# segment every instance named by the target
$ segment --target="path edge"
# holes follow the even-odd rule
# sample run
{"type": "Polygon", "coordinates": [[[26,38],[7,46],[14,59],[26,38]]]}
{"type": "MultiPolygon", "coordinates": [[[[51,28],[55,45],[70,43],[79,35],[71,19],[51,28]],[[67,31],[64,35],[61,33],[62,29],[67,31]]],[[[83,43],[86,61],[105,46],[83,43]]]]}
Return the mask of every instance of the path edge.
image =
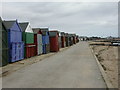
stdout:
{"type": "Polygon", "coordinates": [[[114,88],[107,76],[107,75],[104,70],[98,59],[94,53],[94,52],[90,45],[89,46],[92,52],[93,56],[94,56],[99,68],[104,80],[106,84],[108,89],[112,89],[111,88],[113,89],[114,88]]]}

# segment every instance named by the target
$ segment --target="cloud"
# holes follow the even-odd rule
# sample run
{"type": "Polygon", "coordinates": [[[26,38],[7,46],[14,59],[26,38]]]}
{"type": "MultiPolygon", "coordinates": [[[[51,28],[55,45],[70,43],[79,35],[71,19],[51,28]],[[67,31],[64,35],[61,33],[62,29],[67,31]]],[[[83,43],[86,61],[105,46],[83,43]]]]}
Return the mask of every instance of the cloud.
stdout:
{"type": "Polygon", "coordinates": [[[33,3],[29,2],[25,3],[25,2],[20,3],[16,2],[18,3],[3,3],[3,10],[2,14],[4,19],[17,19],[20,21],[30,21],[32,27],[50,27],[50,29],[56,29],[67,32],[74,32],[80,35],[93,36],[93,35],[98,36],[117,36],[118,14],[118,4],[114,2],[102,2],[98,3],[90,2],[68,2],[70,3],[64,2],[45,2],[33,3]]]}

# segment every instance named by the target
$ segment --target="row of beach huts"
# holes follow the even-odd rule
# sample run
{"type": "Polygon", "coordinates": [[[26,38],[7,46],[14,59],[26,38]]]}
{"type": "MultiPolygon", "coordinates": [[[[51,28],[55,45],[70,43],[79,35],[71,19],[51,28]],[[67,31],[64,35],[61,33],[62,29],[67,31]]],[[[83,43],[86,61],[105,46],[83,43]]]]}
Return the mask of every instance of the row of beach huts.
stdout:
{"type": "Polygon", "coordinates": [[[43,54],[46,54],[50,52],[57,52],[62,48],[68,47],[79,42],[78,36],[75,34],[71,34],[63,32],[56,30],[49,31],[49,28],[31,28],[30,23],[28,22],[19,22],[16,20],[8,21],[2,20],[0,17],[0,30],[2,33],[2,35],[0,35],[2,40],[2,63],[1,61],[0,66],[4,66],[10,63],[12,63],[21,60],[35,56],[43,54]]]}

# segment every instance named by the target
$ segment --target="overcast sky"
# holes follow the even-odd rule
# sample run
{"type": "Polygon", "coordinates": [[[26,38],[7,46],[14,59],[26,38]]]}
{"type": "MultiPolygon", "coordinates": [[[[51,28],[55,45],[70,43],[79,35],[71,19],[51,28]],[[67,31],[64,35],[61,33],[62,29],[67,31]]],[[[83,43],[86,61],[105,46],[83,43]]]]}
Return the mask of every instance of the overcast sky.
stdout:
{"type": "Polygon", "coordinates": [[[95,3],[91,2],[82,2],[84,3],[78,2],[55,2],[34,2],[36,3],[30,2],[24,2],[8,3],[8,2],[2,4],[2,17],[7,20],[10,19],[10,20],[14,19],[18,19],[18,21],[29,21],[32,27],[48,27],[51,29],[57,29],[61,31],[73,33],[75,33],[81,36],[100,36],[104,37],[109,36],[118,36],[118,3],[116,2],[99,2],[95,3]]]}

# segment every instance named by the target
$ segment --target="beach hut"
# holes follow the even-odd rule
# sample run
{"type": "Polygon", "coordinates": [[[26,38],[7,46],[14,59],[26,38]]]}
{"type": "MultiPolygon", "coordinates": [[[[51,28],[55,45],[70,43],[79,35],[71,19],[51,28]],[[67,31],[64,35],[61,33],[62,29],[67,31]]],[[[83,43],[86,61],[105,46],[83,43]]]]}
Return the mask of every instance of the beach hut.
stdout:
{"type": "Polygon", "coordinates": [[[22,39],[25,44],[25,58],[27,58],[37,55],[36,46],[34,42],[34,34],[29,22],[22,22],[18,24],[21,26],[22,30],[22,39]]]}
{"type": "Polygon", "coordinates": [[[43,48],[42,37],[42,33],[39,28],[33,28],[34,36],[34,43],[36,44],[37,48],[36,47],[37,55],[39,55],[43,53],[43,49],[41,48],[43,48]]]}
{"type": "Polygon", "coordinates": [[[4,25],[3,24],[1,17],[0,19],[0,42],[2,42],[0,46],[0,58],[1,56],[0,61],[0,67],[3,66],[7,65],[8,63],[8,57],[9,59],[8,54],[8,33],[4,25]]]}
{"type": "MultiPolygon", "coordinates": [[[[42,50],[43,52],[41,53],[46,54],[50,52],[50,48],[49,35],[49,28],[39,28],[38,33],[42,35],[42,50]]],[[[33,31],[35,31],[35,28],[33,28],[33,31]]]]}
{"type": "Polygon", "coordinates": [[[63,49],[66,45],[65,38],[65,33],[63,32],[61,32],[61,46],[63,49]]]}
{"type": "Polygon", "coordinates": [[[69,41],[69,37],[68,33],[65,33],[65,37],[66,47],[69,47],[70,46],[69,41]]]}
{"type": "Polygon", "coordinates": [[[50,43],[50,51],[53,52],[58,52],[59,50],[59,33],[56,29],[55,31],[49,31],[50,43]]]}
{"type": "Polygon", "coordinates": [[[9,62],[13,62],[18,61],[24,59],[24,43],[22,41],[22,30],[20,26],[21,25],[19,25],[17,20],[13,20],[11,21],[3,21],[3,23],[8,33],[8,41],[9,55],[9,62]]]}

